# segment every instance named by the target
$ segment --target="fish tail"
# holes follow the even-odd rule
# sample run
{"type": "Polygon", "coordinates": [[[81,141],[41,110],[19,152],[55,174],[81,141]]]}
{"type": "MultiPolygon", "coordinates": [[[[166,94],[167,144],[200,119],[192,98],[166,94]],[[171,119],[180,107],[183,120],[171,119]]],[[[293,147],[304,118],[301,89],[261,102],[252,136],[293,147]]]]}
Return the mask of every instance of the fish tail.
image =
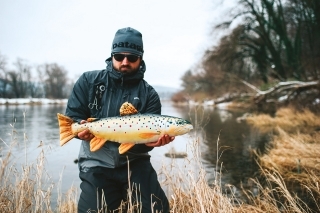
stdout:
{"type": "Polygon", "coordinates": [[[72,139],[76,137],[76,136],[72,131],[71,125],[75,122],[69,117],[59,113],[57,113],[58,120],[60,133],[60,146],[62,146],[66,143],[72,139]]]}

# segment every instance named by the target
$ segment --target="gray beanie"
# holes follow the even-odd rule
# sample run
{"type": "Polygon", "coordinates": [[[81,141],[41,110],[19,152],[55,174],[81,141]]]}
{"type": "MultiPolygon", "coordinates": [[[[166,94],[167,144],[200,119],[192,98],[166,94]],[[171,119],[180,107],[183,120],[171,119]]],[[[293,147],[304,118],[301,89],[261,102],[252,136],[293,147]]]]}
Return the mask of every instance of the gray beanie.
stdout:
{"type": "Polygon", "coordinates": [[[138,31],[132,28],[128,27],[127,28],[123,28],[118,30],[115,35],[112,45],[111,50],[112,53],[121,52],[127,52],[135,54],[142,56],[144,51],[143,52],[143,47],[142,34],[138,31]]]}

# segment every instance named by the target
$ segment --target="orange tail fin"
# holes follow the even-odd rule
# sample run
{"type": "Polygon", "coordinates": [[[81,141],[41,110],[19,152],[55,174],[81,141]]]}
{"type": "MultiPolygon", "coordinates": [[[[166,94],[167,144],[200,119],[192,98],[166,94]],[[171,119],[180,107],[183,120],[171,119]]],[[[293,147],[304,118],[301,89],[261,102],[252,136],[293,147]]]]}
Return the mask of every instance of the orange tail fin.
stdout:
{"type": "Polygon", "coordinates": [[[62,146],[66,143],[72,139],[76,137],[77,136],[72,133],[71,125],[72,125],[74,121],[70,118],[69,117],[59,113],[57,113],[58,120],[60,133],[60,146],[62,146]]]}

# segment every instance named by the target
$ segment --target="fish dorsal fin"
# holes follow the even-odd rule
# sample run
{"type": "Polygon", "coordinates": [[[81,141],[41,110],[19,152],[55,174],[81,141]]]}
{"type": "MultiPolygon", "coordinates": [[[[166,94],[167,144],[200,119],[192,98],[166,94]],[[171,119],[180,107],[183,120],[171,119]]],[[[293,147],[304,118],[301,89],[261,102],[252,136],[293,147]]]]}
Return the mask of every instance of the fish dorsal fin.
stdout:
{"type": "Polygon", "coordinates": [[[121,116],[130,115],[137,114],[138,112],[138,111],[131,103],[127,102],[125,102],[125,104],[124,102],[120,108],[120,114],[121,116]]]}
{"type": "Polygon", "coordinates": [[[124,143],[120,145],[119,148],[119,153],[122,154],[126,152],[136,144],[130,143],[124,143]]]}
{"type": "Polygon", "coordinates": [[[95,151],[99,150],[105,143],[108,140],[106,139],[105,139],[94,137],[95,138],[91,139],[90,144],[90,151],[94,152],[95,151]]]}

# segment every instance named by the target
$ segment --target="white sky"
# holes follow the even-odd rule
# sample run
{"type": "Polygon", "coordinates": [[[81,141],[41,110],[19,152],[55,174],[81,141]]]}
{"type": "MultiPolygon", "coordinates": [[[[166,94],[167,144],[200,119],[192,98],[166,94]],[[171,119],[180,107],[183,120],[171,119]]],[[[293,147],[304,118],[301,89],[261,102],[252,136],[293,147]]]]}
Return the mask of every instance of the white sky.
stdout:
{"type": "Polygon", "coordinates": [[[132,27],[142,32],[145,52],[144,57],[147,68],[145,79],[152,85],[166,86],[178,88],[181,84],[181,78],[184,73],[198,62],[204,50],[211,46],[214,36],[209,36],[213,24],[222,17],[222,13],[232,0],[139,0],[135,1],[129,0],[51,0],[0,0],[0,53],[6,56],[10,67],[18,58],[22,58],[31,65],[37,65],[45,63],[56,63],[62,66],[68,71],[69,77],[75,80],[85,71],[102,69],[106,68],[104,61],[110,55],[111,43],[117,30],[124,27],[132,27]]]}

